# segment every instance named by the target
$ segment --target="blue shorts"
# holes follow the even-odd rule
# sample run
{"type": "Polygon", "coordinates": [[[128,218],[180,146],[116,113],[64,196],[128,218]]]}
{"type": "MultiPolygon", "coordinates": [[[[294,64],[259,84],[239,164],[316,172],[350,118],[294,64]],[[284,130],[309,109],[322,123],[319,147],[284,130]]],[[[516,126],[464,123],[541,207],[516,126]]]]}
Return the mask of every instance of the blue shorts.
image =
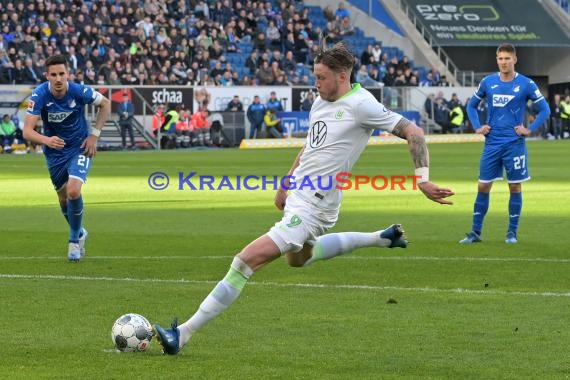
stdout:
{"type": "Polygon", "coordinates": [[[525,142],[526,141],[523,140],[499,145],[485,145],[480,162],[480,168],[479,181],[485,183],[489,183],[494,181],[503,179],[503,168],[505,169],[508,183],[518,183],[526,181],[531,178],[528,168],[528,153],[525,142]]]}
{"type": "Polygon", "coordinates": [[[56,191],[60,191],[67,182],[70,177],[75,178],[84,183],[87,181],[87,176],[90,169],[91,168],[92,158],[86,156],[81,153],[77,153],[69,156],[61,156],[48,159],[48,170],[50,174],[50,177],[56,191]]]}

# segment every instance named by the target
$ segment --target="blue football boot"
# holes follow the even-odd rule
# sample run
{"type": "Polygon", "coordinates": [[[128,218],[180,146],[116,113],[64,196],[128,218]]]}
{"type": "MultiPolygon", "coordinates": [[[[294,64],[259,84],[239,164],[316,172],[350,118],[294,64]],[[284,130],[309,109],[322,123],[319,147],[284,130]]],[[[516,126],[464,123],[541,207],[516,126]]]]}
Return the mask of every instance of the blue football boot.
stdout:
{"type": "Polygon", "coordinates": [[[180,333],[177,327],[177,320],[175,319],[172,323],[170,329],[166,329],[157,324],[154,324],[154,330],[156,334],[158,342],[159,342],[163,349],[163,353],[171,355],[175,355],[180,351],[179,342],[180,333]]]}
{"type": "Polygon", "coordinates": [[[394,224],[384,229],[380,234],[380,238],[391,240],[391,244],[387,248],[394,248],[398,247],[403,248],[407,248],[408,242],[405,237],[404,232],[400,224],[394,224]]]}

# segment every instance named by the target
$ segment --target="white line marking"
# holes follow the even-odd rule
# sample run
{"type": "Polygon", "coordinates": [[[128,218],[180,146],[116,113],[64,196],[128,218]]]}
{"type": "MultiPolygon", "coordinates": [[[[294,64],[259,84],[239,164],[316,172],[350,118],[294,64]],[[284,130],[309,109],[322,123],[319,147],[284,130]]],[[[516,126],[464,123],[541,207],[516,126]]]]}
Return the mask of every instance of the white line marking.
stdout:
{"type": "MultiPolygon", "coordinates": [[[[542,258],[499,257],[449,257],[417,256],[383,256],[379,255],[369,256],[356,256],[347,256],[337,257],[336,260],[366,260],[395,261],[399,260],[404,261],[446,261],[487,262],[525,262],[548,263],[570,263],[570,259],[542,258]]],[[[85,260],[222,260],[227,260],[233,258],[233,256],[133,256],[88,256],[85,260]]],[[[8,256],[4,257],[0,256],[0,261],[4,260],[8,261],[29,260],[49,260],[66,261],[67,257],[61,256],[8,256]]]]}
{"type": "MultiPolygon", "coordinates": [[[[409,287],[387,286],[365,285],[331,284],[291,283],[263,282],[249,281],[248,285],[259,286],[295,288],[336,289],[349,289],[383,291],[397,291],[423,293],[440,293],[463,294],[477,295],[522,296],[555,297],[565,297],[570,298],[570,292],[532,292],[489,290],[478,290],[459,288],[451,289],[447,289],[423,287],[409,287]]],[[[53,275],[0,274],[0,279],[31,280],[49,280],[72,281],[109,281],[122,282],[145,283],[186,284],[214,284],[218,282],[213,280],[161,279],[152,278],[148,279],[126,278],[100,277],[53,275]]]]}

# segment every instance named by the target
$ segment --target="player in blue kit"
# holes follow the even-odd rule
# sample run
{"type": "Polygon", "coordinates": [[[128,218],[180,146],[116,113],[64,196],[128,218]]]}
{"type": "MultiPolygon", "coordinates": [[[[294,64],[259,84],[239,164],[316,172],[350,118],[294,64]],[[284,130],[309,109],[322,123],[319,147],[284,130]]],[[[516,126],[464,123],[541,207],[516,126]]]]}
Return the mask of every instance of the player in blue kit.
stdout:
{"type": "Polygon", "coordinates": [[[503,179],[503,168],[505,169],[510,192],[509,207],[509,223],[505,243],[510,244],[517,243],[517,233],[522,207],[522,182],[531,179],[528,167],[528,155],[525,138],[535,131],[548,119],[550,112],[548,104],[535,83],[530,79],[516,72],[514,68],[517,61],[516,51],[513,45],[505,43],[498,47],[496,55],[499,72],[483,78],[476,92],[467,105],[467,113],[475,131],[485,136],[485,144],[480,162],[480,170],[477,196],[474,205],[472,229],[460,243],[465,244],[480,242],[484,218],[489,206],[489,195],[494,181],[503,179]],[[538,106],[539,113],[528,129],[523,124],[528,99],[538,106]],[[485,97],[489,111],[485,124],[481,126],[477,111],[477,105],[485,97]]]}
{"type": "Polygon", "coordinates": [[[25,118],[23,134],[25,139],[34,143],[44,145],[44,152],[51,179],[58,196],[61,210],[69,225],[68,260],[76,262],[85,254],[85,242],[87,238],[87,231],[82,227],[83,203],[81,192],[82,186],[86,181],[93,157],[96,153],[98,137],[110,112],[111,104],[107,98],[92,88],[68,81],[68,63],[64,55],[55,55],[46,59],[46,76],[48,81],[35,88],[29,100],[25,118]],[[85,115],[86,104],[93,104],[99,108],[95,128],[91,129],[85,115]],[[38,133],[35,128],[41,116],[43,126],[43,134],[38,133]]]}

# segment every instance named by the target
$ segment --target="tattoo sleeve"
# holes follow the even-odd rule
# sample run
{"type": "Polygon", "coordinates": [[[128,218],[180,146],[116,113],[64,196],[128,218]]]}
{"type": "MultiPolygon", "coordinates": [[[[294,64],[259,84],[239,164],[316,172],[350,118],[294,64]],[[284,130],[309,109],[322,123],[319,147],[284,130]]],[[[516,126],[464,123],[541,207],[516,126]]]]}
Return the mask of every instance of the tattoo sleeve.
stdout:
{"type": "Polygon", "coordinates": [[[402,118],[393,129],[392,134],[408,141],[409,148],[415,168],[425,167],[429,167],[429,155],[423,132],[422,130],[413,123],[405,118],[402,118]]]}

